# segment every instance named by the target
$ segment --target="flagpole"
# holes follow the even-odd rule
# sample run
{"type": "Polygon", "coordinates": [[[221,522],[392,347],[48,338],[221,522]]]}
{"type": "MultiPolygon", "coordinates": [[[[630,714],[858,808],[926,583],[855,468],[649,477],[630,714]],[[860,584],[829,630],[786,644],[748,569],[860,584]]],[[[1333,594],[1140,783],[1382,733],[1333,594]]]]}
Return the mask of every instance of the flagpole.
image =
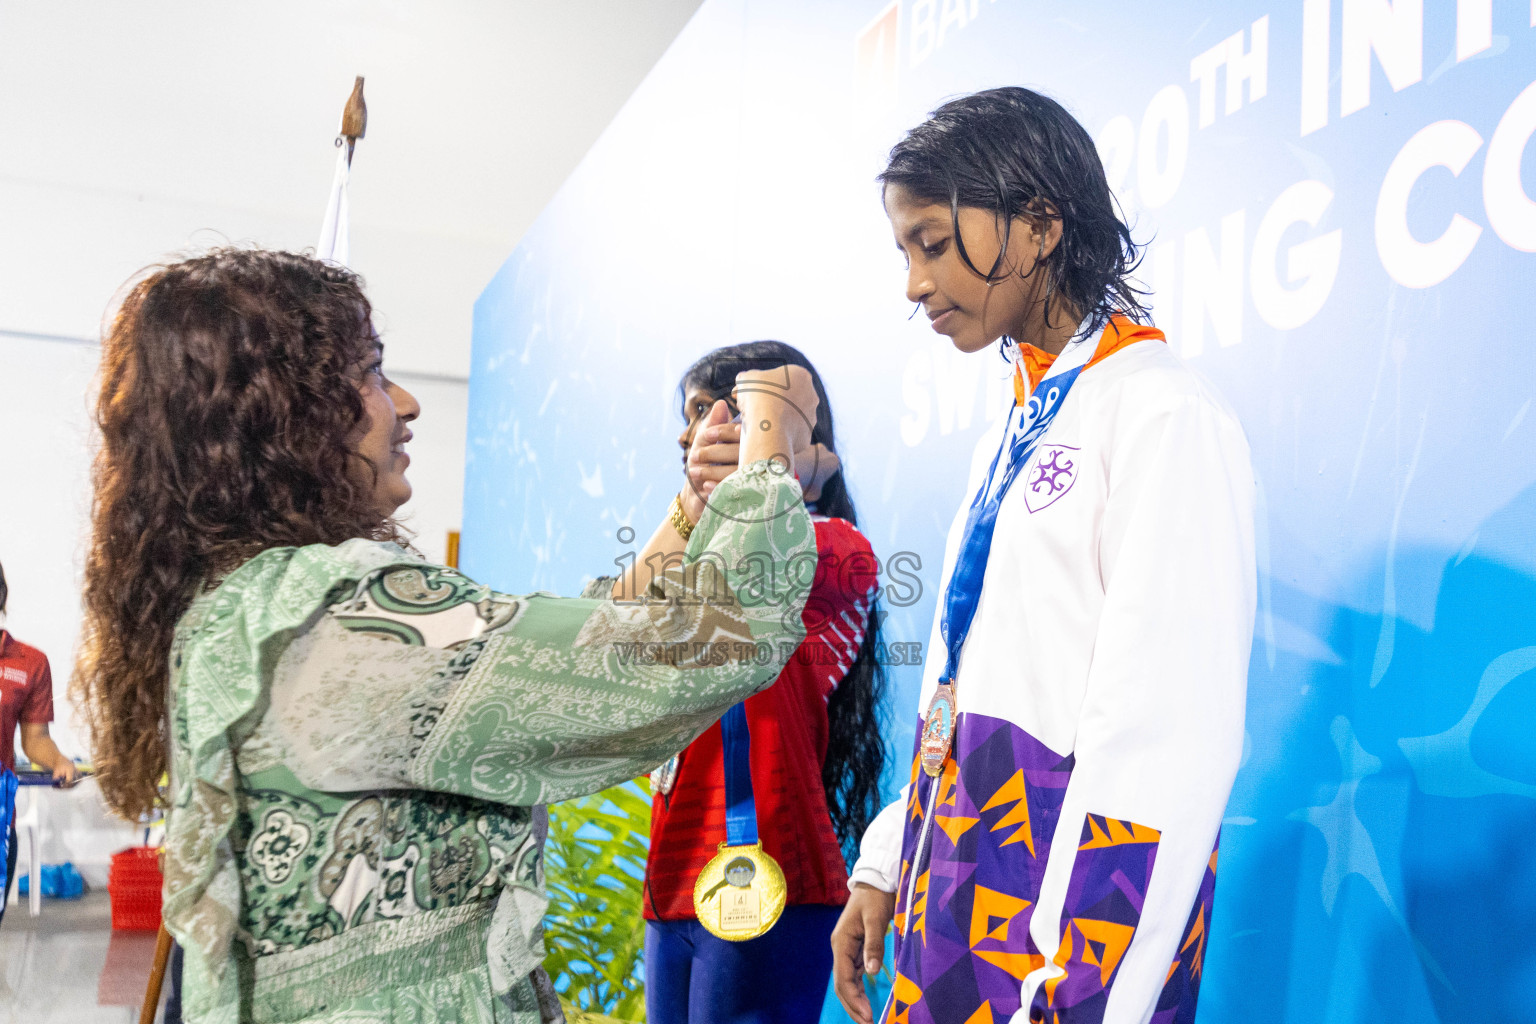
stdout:
{"type": "Polygon", "coordinates": [[[351,165],[357,140],[366,136],[367,111],[363,93],[364,76],[356,76],[354,85],[343,111],[340,130],[335,142],[339,150],[333,182],[316,250],[316,258],[344,265],[350,265],[349,186],[351,165]]]}
{"type": "Polygon", "coordinates": [[[359,75],[355,79],[354,87],[347,101],[343,111],[340,134],[346,143],[346,154],[347,162],[350,168],[354,148],[357,141],[365,136],[367,121],[367,109],[364,97],[364,77],[359,75]]]}

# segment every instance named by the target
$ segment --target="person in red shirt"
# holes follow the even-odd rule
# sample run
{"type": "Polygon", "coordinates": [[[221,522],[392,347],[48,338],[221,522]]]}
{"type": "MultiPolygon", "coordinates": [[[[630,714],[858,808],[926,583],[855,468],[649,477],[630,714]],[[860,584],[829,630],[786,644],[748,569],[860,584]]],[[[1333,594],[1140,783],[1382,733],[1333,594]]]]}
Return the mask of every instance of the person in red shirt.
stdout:
{"type": "MultiPolygon", "coordinates": [[[[13,776],[15,769],[14,741],[19,723],[22,750],[30,760],[51,772],[57,784],[68,786],[76,782],[77,774],[74,764],[59,751],[49,733],[49,724],[53,719],[53,701],[51,671],[47,657],[40,651],[15,639],[7,630],[0,628],[0,776],[13,776]]],[[[0,785],[0,793],[6,796],[0,809],[0,820],[6,824],[6,853],[3,870],[6,887],[0,897],[0,921],[4,917],[5,901],[14,878],[17,848],[14,806],[14,785],[0,785]]],[[[9,588],[0,565],[0,617],[5,614],[9,588]]]]}
{"type": "MultiPolygon", "coordinates": [[[[830,934],[848,897],[845,848],[852,848],[876,809],[884,755],[879,719],[885,678],[877,657],[877,563],[868,541],[856,526],[856,515],[835,450],[832,411],[818,373],[801,352],[781,342],[761,341],[714,350],[688,370],[679,386],[685,427],[678,439],[685,457],[698,429],[714,431],[716,462],[677,497],[682,514],[696,522],[715,483],[735,468],[735,439],[741,426],[729,422],[731,388],[739,371],[795,364],[808,369],[820,402],[812,434],[813,450],[795,453],[794,461],[814,524],[818,560],[803,620],[807,636],[773,685],[743,702],[750,736],[750,774],[762,847],[783,868],[788,906],[767,934],[745,941],[727,941],[707,932],[695,917],[694,883],[727,836],[722,727],[714,725],[653,776],[653,809],[644,894],[647,1019],[654,1024],[772,1024],[818,1020],[831,973],[830,934]]],[[[674,554],[646,547],[636,562],[674,554]]]]}

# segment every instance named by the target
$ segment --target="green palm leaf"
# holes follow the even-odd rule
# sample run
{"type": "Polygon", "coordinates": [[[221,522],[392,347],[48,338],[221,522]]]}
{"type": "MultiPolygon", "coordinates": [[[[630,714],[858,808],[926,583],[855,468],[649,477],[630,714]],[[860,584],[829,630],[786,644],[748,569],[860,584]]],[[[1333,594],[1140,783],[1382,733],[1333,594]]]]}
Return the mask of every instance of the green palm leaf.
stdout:
{"type": "Polygon", "coordinates": [[[587,797],[564,802],[550,807],[550,830],[546,848],[546,878],[550,901],[545,924],[546,968],[563,1000],[577,1011],[635,1022],[644,1021],[642,888],[648,845],[650,800],[649,779],[642,779],[587,797]]]}

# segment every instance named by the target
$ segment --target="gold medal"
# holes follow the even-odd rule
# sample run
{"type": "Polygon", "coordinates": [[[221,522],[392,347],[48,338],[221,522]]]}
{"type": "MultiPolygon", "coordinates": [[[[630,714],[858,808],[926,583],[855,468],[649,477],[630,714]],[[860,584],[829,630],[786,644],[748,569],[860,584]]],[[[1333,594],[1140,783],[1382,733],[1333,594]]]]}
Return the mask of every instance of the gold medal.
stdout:
{"type": "Polygon", "coordinates": [[[925,716],[920,745],[920,759],[923,770],[929,777],[936,778],[941,775],[949,755],[954,735],[956,707],[954,688],[945,681],[937,687],[925,716]]]}
{"type": "Polygon", "coordinates": [[[706,930],[717,937],[729,941],[745,941],[768,933],[782,913],[787,900],[787,885],[780,866],[757,844],[730,846],[721,842],[718,852],[701,871],[694,888],[694,905],[697,918],[706,930]]]}

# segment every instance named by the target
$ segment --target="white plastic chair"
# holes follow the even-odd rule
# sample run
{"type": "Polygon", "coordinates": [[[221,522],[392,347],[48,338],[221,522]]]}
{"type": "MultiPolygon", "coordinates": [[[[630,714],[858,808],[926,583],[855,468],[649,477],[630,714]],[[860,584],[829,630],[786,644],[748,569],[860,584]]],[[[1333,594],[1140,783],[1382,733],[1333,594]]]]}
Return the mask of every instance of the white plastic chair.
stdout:
{"type": "MultiPolygon", "coordinates": [[[[26,794],[27,811],[22,812],[18,806],[16,822],[18,834],[18,855],[21,843],[26,843],[29,856],[29,912],[32,917],[40,916],[42,893],[41,877],[42,811],[44,803],[42,794],[34,791],[45,787],[24,786],[18,788],[18,805],[22,794],[26,794]]],[[[8,894],[8,906],[11,902],[12,894],[8,894]]],[[[15,886],[19,891],[19,878],[15,886]]]]}

